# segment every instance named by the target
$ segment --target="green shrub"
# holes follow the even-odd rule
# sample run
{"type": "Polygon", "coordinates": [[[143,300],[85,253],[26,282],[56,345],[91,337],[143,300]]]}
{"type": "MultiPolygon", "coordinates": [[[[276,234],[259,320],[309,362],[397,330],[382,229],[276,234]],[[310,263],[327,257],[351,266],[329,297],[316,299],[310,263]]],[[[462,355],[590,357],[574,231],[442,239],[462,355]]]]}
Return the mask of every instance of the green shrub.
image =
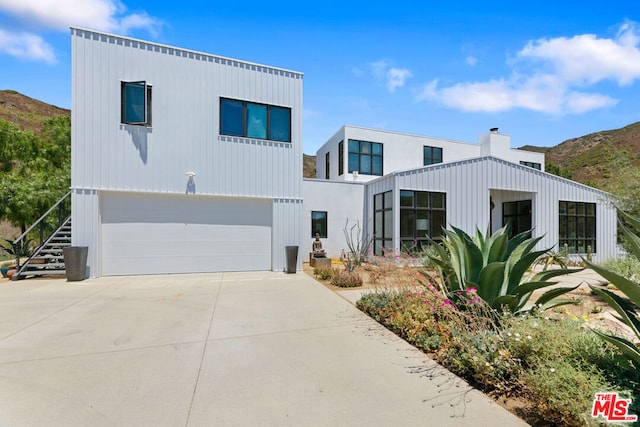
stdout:
{"type": "Polygon", "coordinates": [[[633,256],[629,255],[624,255],[626,256],[610,259],[600,264],[604,268],[627,278],[636,283],[640,283],[640,260],[633,256]]]}
{"type": "MultiPolygon", "coordinates": [[[[590,285],[592,291],[605,300],[618,314],[617,318],[630,328],[638,341],[640,341],[640,317],[635,312],[640,306],[640,285],[617,273],[589,262],[585,261],[586,265],[608,280],[630,300],[630,304],[622,298],[609,290],[590,285]]],[[[618,347],[628,359],[636,368],[640,370],[640,346],[622,337],[616,336],[609,333],[595,330],[594,332],[602,339],[618,347]]],[[[640,259],[640,237],[633,233],[625,224],[629,224],[640,231],[640,221],[618,209],[618,225],[633,256],[640,259]]]]}
{"type": "MultiPolygon", "coordinates": [[[[435,253],[427,255],[439,269],[445,286],[451,294],[471,287],[477,289],[478,295],[494,309],[501,309],[505,307],[512,312],[522,312],[530,310],[535,306],[528,302],[534,291],[555,284],[548,280],[553,277],[579,271],[575,269],[556,269],[543,271],[527,278],[526,272],[549,250],[533,251],[536,245],[543,237],[529,238],[529,232],[522,233],[510,239],[506,226],[491,235],[488,229],[485,236],[478,230],[473,238],[460,229],[444,230],[445,237],[441,246],[431,240],[435,253]]],[[[536,302],[536,306],[543,310],[566,304],[576,303],[572,300],[557,300],[556,298],[576,288],[572,287],[554,288],[544,293],[536,302]]]]}
{"type": "Polygon", "coordinates": [[[362,278],[356,273],[351,272],[347,271],[343,271],[334,275],[331,281],[332,285],[344,288],[358,287],[362,286],[363,282],[362,278]]]}
{"type": "Polygon", "coordinates": [[[329,280],[333,278],[337,273],[337,269],[322,269],[314,268],[313,273],[315,276],[321,280],[329,280]]]}

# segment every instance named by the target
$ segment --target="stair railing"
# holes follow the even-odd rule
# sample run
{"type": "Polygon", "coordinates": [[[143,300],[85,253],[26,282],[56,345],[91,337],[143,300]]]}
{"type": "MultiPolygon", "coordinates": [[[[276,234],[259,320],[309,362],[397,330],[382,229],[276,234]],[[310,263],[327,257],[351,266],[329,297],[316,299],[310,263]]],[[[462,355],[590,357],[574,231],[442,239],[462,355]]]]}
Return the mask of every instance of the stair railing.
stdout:
{"type": "Polygon", "coordinates": [[[71,211],[71,190],[60,199],[44,214],[32,225],[28,229],[12,242],[12,245],[16,259],[16,270],[21,272],[20,265],[20,258],[25,256],[29,259],[42,248],[42,247],[57,230],[69,219],[71,211]],[[39,243],[35,250],[29,250],[27,236],[38,227],[39,243]],[[47,233],[47,227],[53,231],[47,233]]]}

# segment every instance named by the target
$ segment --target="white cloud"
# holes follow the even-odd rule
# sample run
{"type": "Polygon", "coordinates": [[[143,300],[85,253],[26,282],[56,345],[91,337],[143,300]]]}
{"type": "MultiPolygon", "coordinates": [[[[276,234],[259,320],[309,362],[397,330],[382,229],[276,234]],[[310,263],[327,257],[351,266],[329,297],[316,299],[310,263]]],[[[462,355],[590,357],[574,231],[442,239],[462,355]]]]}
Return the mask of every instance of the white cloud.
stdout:
{"type": "Polygon", "coordinates": [[[463,82],[439,88],[437,79],[423,86],[416,99],[436,101],[448,107],[464,111],[495,112],[519,108],[554,114],[579,114],[596,109],[615,105],[619,101],[604,94],[584,92],[584,88],[604,81],[611,81],[620,85],[629,85],[640,78],[640,32],[636,23],[627,20],[620,28],[615,38],[599,38],[594,35],[579,35],[569,38],[563,37],[530,41],[516,55],[510,65],[513,71],[509,77],[480,82],[463,82]]]}
{"type": "Polygon", "coordinates": [[[49,29],[64,31],[68,30],[69,26],[78,26],[98,30],[122,33],[127,33],[133,29],[143,29],[155,36],[163,24],[156,18],[149,16],[146,12],[127,14],[127,10],[123,3],[117,0],[0,0],[0,9],[24,21],[30,26],[35,25],[49,29]]]}
{"type": "Polygon", "coordinates": [[[465,58],[465,62],[470,66],[475,66],[477,63],[477,58],[471,55],[469,55],[465,58]]]}
{"type": "Polygon", "coordinates": [[[387,87],[390,93],[394,93],[395,89],[398,87],[403,87],[405,84],[405,80],[413,76],[412,75],[411,71],[407,69],[392,68],[387,71],[387,76],[388,80],[387,83],[387,87]]]}
{"type": "Polygon", "coordinates": [[[383,83],[391,94],[395,93],[396,88],[404,86],[407,79],[413,76],[412,72],[408,69],[392,67],[389,61],[383,59],[369,64],[371,73],[375,79],[383,83]]]}
{"type": "Polygon", "coordinates": [[[54,53],[52,47],[43,40],[40,36],[33,34],[23,32],[19,33],[11,33],[0,29],[0,52],[23,59],[41,61],[52,64],[56,62],[54,53]]]}

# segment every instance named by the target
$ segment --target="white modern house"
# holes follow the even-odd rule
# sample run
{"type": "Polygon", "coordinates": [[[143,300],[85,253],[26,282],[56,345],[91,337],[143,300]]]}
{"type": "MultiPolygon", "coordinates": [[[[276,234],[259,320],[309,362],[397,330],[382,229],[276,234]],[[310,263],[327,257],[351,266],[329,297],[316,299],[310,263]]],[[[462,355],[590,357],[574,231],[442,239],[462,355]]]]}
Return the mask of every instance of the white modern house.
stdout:
{"type": "Polygon", "coordinates": [[[359,222],[373,240],[373,253],[378,254],[419,250],[429,237],[438,238],[443,227],[455,226],[471,234],[478,228],[483,232],[489,227],[493,232],[508,223],[514,233],[533,229],[533,236],[544,236],[538,246],[562,251],[567,248],[570,253],[577,255],[591,252],[596,260],[609,259],[617,254],[616,231],[616,214],[605,192],[544,172],[544,154],[510,148],[510,136],[499,133],[497,127],[480,136],[475,144],[345,125],[318,150],[316,162],[317,178],[304,180],[305,218],[309,238],[317,232],[325,239],[328,252],[331,256],[338,256],[346,249],[344,231],[347,220],[352,224],[359,222]]]}
{"type": "Polygon", "coordinates": [[[286,245],[300,245],[302,225],[302,73],[78,28],[72,29],[72,245],[89,246],[88,264],[90,276],[137,274],[284,269],[286,245]]]}
{"type": "Polygon", "coordinates": [[[510,138],[494,129],[482,136],[476,144],[349,126],[342,127],[317,153],[317,179],[302,179],[302,115],[303,75],[298,72],[80,28],[72,28],[72,245],[89,247],[89,276],[285,269],[285,246],[299,246],[298,269],[311,246],[312,236],[320,232],[327,254],[336,257],[345,249],[344,224],[361,223],[365,236],[375,239],[375,253],[415,249],[429,236],[437,238],[442,227],[453,225],[472,233],[476,227],[497,229],[507,222],[517,231],[533,228],[534,235],[544,235],[543,247],[562,247],[566,243],[572,252],[585,253],[589,245],[597,260],[615,256],[616,212],[606,204],[606,193],[544,172],[544,155],[510,148],[510,138]]]}

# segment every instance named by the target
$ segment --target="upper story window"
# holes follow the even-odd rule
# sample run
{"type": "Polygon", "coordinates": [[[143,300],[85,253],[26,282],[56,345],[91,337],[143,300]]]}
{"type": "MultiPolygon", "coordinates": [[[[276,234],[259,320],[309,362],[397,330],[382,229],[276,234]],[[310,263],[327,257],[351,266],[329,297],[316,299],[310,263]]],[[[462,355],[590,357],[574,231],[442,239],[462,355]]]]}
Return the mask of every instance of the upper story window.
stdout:
{"type": "Polygon", "coordinates": [[[338,145],[338,151],[339,155],[338,166],[339,169],[338,174],[340,176],[344,174],[344,142],[340,141],[338,145]]]}
{"type": "Polygon", "coordinates": [[[442,163],[442,147],[423,146],[423,165],[425,166],[440,163],[442,163]]]}
{"type": "Polygon", "coordinates": [[[355,171],[359,172],[361,174],[382,176],[383,172],[383,144],[379,143],[364,141],[353,140],[349,139],[348,142],[349,155],[348,160],[348,172],[351,173],[355,171]]]}
{"type": "Polygon", "coordinates": [[[289,108],[275,106],[244,101],[220,98],[220,133],[224,135],[236,136],[286,142],[291,142],[291,109],[289,108]]]}
{"type": "Polygon", "coordinates": [[[325,179],[330,179],[330,152],[327,152],[325,156],[325,179]]]}
{"type": "Polygon", "coordinates": [[[145,81],[127,82],[121,81],[121,123],[125,124],[145,126],[151,126],[151,110],[152,91],[151,86],[147,85],[145,81]]]}
{"type": "Polygon", "coordinates": [[[522,165],[526,166],[539,170],[541,170],[541,165],[540,163],[524,161],[522,161],[518,162],[522,165]]]}

